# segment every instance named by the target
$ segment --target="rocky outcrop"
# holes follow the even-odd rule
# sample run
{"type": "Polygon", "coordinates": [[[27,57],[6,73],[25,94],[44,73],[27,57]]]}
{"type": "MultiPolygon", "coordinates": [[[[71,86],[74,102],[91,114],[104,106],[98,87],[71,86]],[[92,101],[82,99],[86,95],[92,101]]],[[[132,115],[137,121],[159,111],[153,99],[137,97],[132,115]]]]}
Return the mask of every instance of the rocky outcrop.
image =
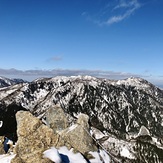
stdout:
{"type": "Polygon", "coordinates": [[[139,131],[138,136],[150,136],[150,132],[149,131],[145,126],[141,126],[140,130],[139,131]]]}
{"type": "MultiPolygon", "coordinates": [[[[26,111],[20,111],[16,113],[17,127],[17,132],[18,140],[14,151],[16,155],[12,160],[11,163],[33,163],[31,162],[40,163],[52,163],[52,161],[47,158],[43,156],[44,151],[53,147],[58,149],[63,146],[65,146],[69,149],[74,149],[73,152],[78,152],[82,154],[87,160],[91,160],[94,156],[89,151],[94,151],[97,153],[98,150],[95,142],[90,133],[89,117],[84,114],[79,114],[77,122],[71,126],[65,129],[55,132],[50,128],[44,124],[39,119],[35,117],[30,113],[26,111]]],[[[127,142],[124,140],[118,140],[114,137],[108,136],[107,137],[103,134],[98,132],[100,135],[99,141],[104,148],[111,153],[111,158],[117,163],[122,162],[127,163],[134,162],[132,163],[142,162],[140,163],[150,162],[161,163],[162,161],[163,150],[158,142],[157,143],[153,142],[152,137],[149,136],[147,131],[148,131],[145,127],[141,127],[141,135],[127,142]]],[[[92,131],[96,131],[95,129],[92,131]]]]}
{"type": "MultiPolygon", "coordinates": [[[[29,112],[25,111],[20,111],[16,113],[17,127],[17,133],[18,139],[17,144],[14,151],[16,154],[15,158],[13,159],[11,163],[29,163],[33,162],[38,163],[51,163],[51,161],[43,157],[43,152],[53,146],[57,148],[64,146],[68,147],[69,149],[73,148],[74,152],[78,152],[82,153],[86,158],[90,151],[97,151],[97,147],[95,146],[92,138],[90,135],[89,130],[90,132],[90,127],[88,123],[89,118],[87,115],[81,114],[80,115],[77,121],[77,123],[68,128],[62,130],[57,132],[58,133],[54,133],[55,128],[52,129],[42,123],[42,121],[35,117],[29,112]]],[[[53,127],[56,126],[58,130],[59,127],[60,129],[59,123],[54,123],[53,127]]],[[[63,116],[59,113],[58,118],[59,120],[60,116],[59,115],[63,116]]],[[[53,113],[51,117],[55,117],[53,113]]],[[[63,123],[61,123],[61,127],[63,127],[63,123]]],[[[52,112],[55,113],[54,109],[52,112]]],[[[50,119],[50,114],[49,117],[50,119]]]]}
{"type": "Polygon", "coordinates": [[[55,105],[55,106],[49,109],[48,110],[45,115],[47,124],[49,127],[53,129],[54,133],[55,133],[64,129],[68,127],[68,123],[64,112],[62,108],[58,105],[55,105]]]}
{"type": "Polygon", "coordinates": [[[66,126],[68,126],[68,122],[65,114],[63,110],[59,105],[55,105],[54,107],[49,109],[46,113],[45,115],[46,119],[46,122],[49,127],[53,129],[54,133],[58,133],[60,137],[58,141],[57,147],[66,146],[70,149],[71,148],[75,149],[74,150],[74,151],[82,153],[84,155],[90,151],[97,151],[97,147],[93,144],[95,143],[90,135],[90,129],[89,122],[88,124],[89,119],[88,115],[83,114],[79,114],[77,122],[73,125],[69,127],[66,126]]]}
{"type": "Polygon", "coordinates": [[[48,127],[42,123],[39,119],[35,117],[30,113],[26,111],[20,111],[16,114],[17,126],[17,131],[18,139],[17,144],[15,148],[16,157],[12,160],[12,163],[29,163],[33,162],[38,163],[51,163],[51,161],[42,157],[42,153],[47,149],[52,146],[56,146],[58,140],[58,136],[53,133],[53,130],[48,127]]]}
{"type": "Polygon", "coordinates": [[[84,114],[80,114],[78,118],[77,123],[66,129],[60,132],[59,131],[59,135],[63,138],[65,142],[70,144],[70,146],[74,148],[76,150],[84,155],[90,151],[97,151],[97,147],[94,145],[95,143],[90,135],[90,127],[88,123],[89,118],[88,116],[84,114]]]}

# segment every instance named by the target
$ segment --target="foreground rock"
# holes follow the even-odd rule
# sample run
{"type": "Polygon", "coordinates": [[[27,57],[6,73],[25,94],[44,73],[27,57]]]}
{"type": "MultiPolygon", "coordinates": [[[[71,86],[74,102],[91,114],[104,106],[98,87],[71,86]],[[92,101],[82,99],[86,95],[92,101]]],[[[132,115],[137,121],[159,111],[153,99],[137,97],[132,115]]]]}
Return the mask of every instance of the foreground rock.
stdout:
{"type": "Polygon", "coordinates": [[[4,141],[4,136],[0,136],[0,155],[3,154],[5,154],[3,143],[4,141]]]}
{"type": "MultiPolygon", "coordinates": [[[[76,124],[75,124],[68,128],[60,132],[59,135],[63,138],[66,143],[70,144],[73,148],[87,157],[87,153],[91,151],[96,151],[98,150],[96,146],[94,145],[95,143],[90,135],[90,128],[88,122],[89,118],[88,116],[84,114],[80,114],[76,124]]],[[[64,145],[65,144],[60,144],[60,146],[64,145]]]]}
{"type": "Polygon", "coordinates": [[[45,118],[46,116],[46,121],[48,126],[53,129],[54,133],[57,133],[55,132],[60,131],[68,127],[68,123],[65,115],[63,110],[59,105],[55,105],[55,106],[49,109],[48,110],[46,113],[45,118]]]}
{"type": "Polygon", "coordinates": [[[15,163],[33,163],[31,162],[40,163],[51,163],[51,161],[42,157],[42,154],[44,151],[52,146],[56,146],[58,140],[58,136],[53,133],[53,130],[48,127],[41,122],[38,118],[34,117],[31,113],[24,111],[20,111],[16,113],[17,127],[17,131],[18,139],[17,144],[15,148],[16,157],[10,162],[15,163]]]}
{"type": "MultiPolygon", "coordinates": [[[[87,154],[91,151],[96,151],[98,150],[96,146],[95,146],[92,138],[90,135],[89,130],[90,128],[88,122],[89,118],[87,115],[81,114],[80,115],[77,121],[77,123],[68,128],[58,132],[59,133],[54,133],[55,129],[54,127],[54,131],[50,128],[42,123],[42,121],[35,117],[29,112],[25,111],[20,111],[16,113],[17,127],[17,132],[18,140],[15,149],[16,156],[15,157],[11,162],[12,163],[33,163],[31,162],[40,163],[51,163],[50,159],[43,158],[43,152],[48,149],[52,147],[54,147],[58,148],[64,146],[68,147],[70,149],[74,148],[74,152],[79,152],[83,154],[88,160],[91,154],[87,154]]],[[[56,126],[56,130],[59,126],[60,129],[59,124],[54,123],[53,127],[56,126]]],[[[60,124],[63,125],[63,123],[60,124]]]]}

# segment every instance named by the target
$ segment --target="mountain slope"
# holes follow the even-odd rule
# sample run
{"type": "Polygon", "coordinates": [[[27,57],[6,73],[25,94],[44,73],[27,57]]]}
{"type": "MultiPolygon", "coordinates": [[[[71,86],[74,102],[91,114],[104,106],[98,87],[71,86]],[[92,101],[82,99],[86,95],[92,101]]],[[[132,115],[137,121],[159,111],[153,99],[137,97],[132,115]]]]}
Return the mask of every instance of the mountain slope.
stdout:
{"type": "MultiPolygon", "coordinates": [[[[125,80],[120,80],[116,81],[104,79],[100,79],[88,76],[75,76],[73,77],[60,77],[40,79],[34,81],[30,83],[23,83],[12,86],[8,88],[1,88],[0,93],[0,101],[1,107],[6,108],[6,112],[11,104],[15,104],[31,111],[34,115],[44,119],[44,115],[49,108],[53,108],[54,104],[60,104],[69,120],[69,123],[73,123],[77,116],[81,112],[90,116],[90,125],[98,129],[105,135],[115,138],[116,143],[123,140],[123,143],[120,143],[121,145],[125,143],[128,144],[131,139],[137,139],[139,131],[144,125],[149,131],[151,139],[162,140],[163,130],[163,91],[153,85],[144,79],[138,78],[129,78],[125,80]]],[[[147,145],[147,141],[143,147],[142,146],[140,141],[137,148],[143,151],[149,147],[155,149],[155,147],[150,147],[154,144],[150,142],[152,145],[147,145]]],[[[114,149],[121,149],[118,144],[114,149]]],[[[120,155],[115,152],[112,153],[116,156],[120,155]]],[[[132,142],[130,146],[136,146],[132,142]]],[[[157,155],[160,161],[160,156],[157,152],[157,155]]],[[[141,160],[139,155],[137,160],[141,160]]],[[[106,140],[101,142],[105,144],[106,140]]],[[[113,150],[107,147],[109,151],[113,150]]],[[[157,144],[156,148],[160,148],[157,144]]],[[[119,151],[120,154],[124,152],[119,151]]],[[[3,122],[7,124],[7,121],[3,122]]],[[[162,151],[162,145],[160,150],[162,151]]]]}
{"type": "Polygon", "coordinates": [[[13,102],[18,104],[29,110],[34,114],[38,116],[42,115],[47,109],[57,103],[61,104],[64,110],[69,116],[71,118],[75,118],[75,115],[81,112],[88,114],[91,118],[92,125],[99,129],[116,135],[122,137],[128,134],[135,132],[137,133],[142,125],[146,126],[150,131],[153,135],[158,136],[163,135],[163,122],[162,118],[163,114],[163,91],[154,86],[143,79],[135,78],[119,81],[114,81],[104,80],[86,76],[87,77],[82,77],[59,77],[48,79],[43,79],[34,81],[31,83],[24,83],[7,88],[1,90],[0,99],[2,104],[2,100],[6,105],[13,103],[13,102]],[[132,80],[131,84],[128,83],[128,80],[132,80]]]}
{"type": "Polygon", "coordinates": [[[5,87],[6,87],[17,84],[22,83],[26,82],[25,81],[21,79],[9,79],[4,77],[0,77],[0,88],[5,87]]]}

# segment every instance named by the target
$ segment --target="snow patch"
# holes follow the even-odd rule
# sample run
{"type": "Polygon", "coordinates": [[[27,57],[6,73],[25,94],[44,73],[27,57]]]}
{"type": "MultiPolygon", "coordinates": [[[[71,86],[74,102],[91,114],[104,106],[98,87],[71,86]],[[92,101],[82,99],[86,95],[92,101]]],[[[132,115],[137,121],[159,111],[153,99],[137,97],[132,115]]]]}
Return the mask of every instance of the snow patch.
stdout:
{"type": "Polygon", "coordinates": [[[3,125],[3,121],[0,121],[0,129],[3,125]]]}
{"type": "Polygon", "coordinates": [[[43,152],[43,154],[44,156],[42,157],[47,158],[56,163],[62,163],[62,160],[60,155],[57,149],[53,147],[51,147],[51,148],[43,152]]]}
{"type": "Polygon", "coordinates": [[[73,124],[70,128],[69,126],[67,133],[75,129],[78,125],[76,124],[74,126],[73,124]]]}
{"type": "Polygon", "coordinates": [[[64,147],[60,147],[59,150],[58,150],[61,156],[62,160],[66,162],[66,159],[68,162],[68,159],[70,163],[77,163],[78,162],[83,163],[87,163],[87,162],[84,158],[80,153],[73,153],[72,150],[68,150],[67,147],[63,146],[64,147]]]}
{"type": "Polygon", "coordinates": [[[150,132],[149,131],[145,126],[141,126],[140,130],[139,131],[138,136],[143,136],[147,135],[150,136],[150,132]]]}
{"type": "Polygon", "coordinates": [[[134,159],[134,157],[130,152],[127,147],[123,147],[121,151],[120,150],[120,155],[124,157],[131,158],[129,159],[134,159]]]}
{"type": "Polygon", "coordinates": [[[100,139],[104,137],[106,135],[104,134],[99,130],[97,128],[91,127],[91,131],[90,129],[91,135],[95,137],[95,139],[100,139]]]}
{"type": "Polygon", "coordinates": [[[0,155],[0,163],[10,163],[11,161],[15,156],[15,154],[2,154],[4,155],[0,155]]]}
{"type": "Polygon", "coordinates": [[[48,158],[52,161],[56,163],[63,163],[61,162],[70,163],[68,162],[72,163],[76,163],[78,162],[83,163],[87,163],[83,156],[79,153],[74,154],[70,149],[70,151],[66,148],[68,147],[62,146],[64,147],[61,147],[57,150],[56,148],[52,147],[49,149],[43,152],[44,156],[42,157],[47,158],[48,158]]]}

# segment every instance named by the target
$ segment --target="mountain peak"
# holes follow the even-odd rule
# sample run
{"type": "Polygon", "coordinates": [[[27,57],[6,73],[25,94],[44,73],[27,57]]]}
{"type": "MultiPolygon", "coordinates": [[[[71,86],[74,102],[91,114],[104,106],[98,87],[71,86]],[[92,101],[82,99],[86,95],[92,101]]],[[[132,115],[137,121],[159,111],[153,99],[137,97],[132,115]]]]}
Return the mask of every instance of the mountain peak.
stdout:
{"type": "Polygon", "coordinates": [[[0,76],[0,88],[5,87],[6,87],[17,84],[26,82],[28,82],[21,79],[11,79],[4,77],[0,76]]]}

